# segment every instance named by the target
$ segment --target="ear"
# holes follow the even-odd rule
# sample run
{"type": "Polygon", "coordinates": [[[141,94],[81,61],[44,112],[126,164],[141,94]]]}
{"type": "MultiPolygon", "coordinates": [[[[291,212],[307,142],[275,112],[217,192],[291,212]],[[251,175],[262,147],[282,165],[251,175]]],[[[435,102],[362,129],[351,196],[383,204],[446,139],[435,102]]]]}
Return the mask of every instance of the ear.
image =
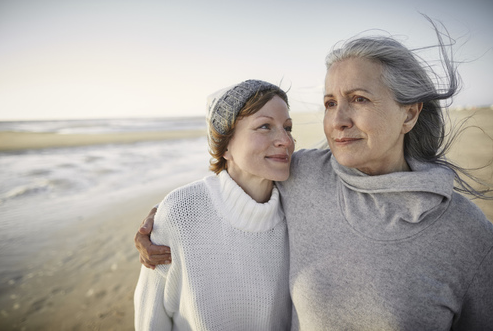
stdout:
{"type": "Polygon", "coordinates": [[[229,148],[227,148],[223,156],[224,159],[227,160],[227,161],[232,159],[231,153],[229,152],[229,148]]]}
{"type": "Polygon", "coordinates": [[[402,131],[403,134],[405,134],[412,130],[412,129],[415,125],[418,119],[423,106],[423,103],[414,103],[416,104],[407,105],[405,106],[406,118],[403,124],[402,131]]]}

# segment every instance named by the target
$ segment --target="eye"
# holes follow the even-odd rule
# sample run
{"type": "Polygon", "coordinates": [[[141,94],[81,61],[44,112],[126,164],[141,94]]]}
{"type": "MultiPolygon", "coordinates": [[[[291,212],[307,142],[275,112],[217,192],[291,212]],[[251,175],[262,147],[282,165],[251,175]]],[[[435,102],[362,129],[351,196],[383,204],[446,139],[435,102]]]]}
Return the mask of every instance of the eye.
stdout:
{"type": "Polygon", "coordinates": [[[358,103],[363,103],[369,101],[367,98],[360,96],[355,96],[354,99],[355,102],[358,103]]]}
{"type": "Polygon", "coordinates": [[[292,132],[292,126],[286,126],[285,129],[287,132],[292,132]]]}
{"type": "Polygon", "coordinates": [[[270,124],[266,123],[258,127],[258,129],[270,129],[271,125],[270,127],[270,124]]]}
{"type": "Polygon", "coordinates": [[[333,100],[328,100],[326,101],[325,101],[324,105],[326,110],[330,108],[332,108],[336,106],[338,104],[333,100]]]}

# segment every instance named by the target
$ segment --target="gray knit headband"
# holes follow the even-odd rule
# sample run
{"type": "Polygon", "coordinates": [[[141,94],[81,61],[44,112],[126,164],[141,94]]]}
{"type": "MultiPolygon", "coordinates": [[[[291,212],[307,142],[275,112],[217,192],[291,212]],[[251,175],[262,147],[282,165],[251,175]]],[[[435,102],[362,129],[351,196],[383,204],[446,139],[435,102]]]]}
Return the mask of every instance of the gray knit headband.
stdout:
{"type": "Polygon", "coordinates": [[[273,89],[278,89],[278,87],[265,81],[257,80],[248,80],[227,89],[219,91],[212,95],[208,104],[208,119],[209,123],[218,133],[225,134],[231,127],[235,121],[237,116],[248,100],[258,92],[273,89]]]}

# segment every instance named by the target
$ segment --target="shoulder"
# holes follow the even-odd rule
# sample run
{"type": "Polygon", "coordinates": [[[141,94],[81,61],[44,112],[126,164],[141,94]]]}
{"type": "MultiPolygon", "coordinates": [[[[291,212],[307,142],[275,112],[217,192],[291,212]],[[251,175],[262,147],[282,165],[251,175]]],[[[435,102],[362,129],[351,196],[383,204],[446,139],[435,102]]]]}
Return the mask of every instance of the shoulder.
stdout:
{"type": "Polygon", "coordinates": [[[295,177],[301,175],[305,176],[310,173],[321,174],[318,172],[322,169],[326,169],[330,165],[330,161],[332,157],[332,152],[328,149],[303,149],[294,153],[292,158],[291,169],[292,176],[295,177]]]}
{"type": "Polygon", "coordinates": [[[464,249],[479,254],[478,258],[482,259],[486,253],[492,249],[493,245],[493,224],[487,219],[485,215],[478,206],[461,194],[453,192],[449,207],[445,214],[445,220],[451,228],[450,235],[450,240],[455,241],[458,245],[462,245],[464,249]]]}
{"type": "Polygon", "coordinates": [[[311,163],[314,161],[321,163],[326,160],[330,160],[332,154],[329,149],[302,149],[293,153],[292,160],[292,164],[298,165],[302,165],[306,163],[311,163]]]}
{"type": "Polygon", "coordinates": [[[479,207],[466,197],[456,192],[452,194],[450,205],[450,212],[451,212],[458,217],[455,217],[463,221],[469,220],[473,221],[476,226],[487,231],[488,232],[493,231],[493,225],[486,217],[479,207]]]}
{"type": "Polygon", "coordinates": [[[182,203],[188,203],[188,202],[206,194],[207,194],[207,187],[206,183],[210,178],[216,176],[209,176],[199,180],[195,181],[188,184],[175,189],[168,194],[163,200],[160,205],[174,205],[182,203]]]}
{"type": "Polygon", "coordinates": [[[450,225],[452,231],[447,231],[446,236],[451,245],[448,250],[454,254],[454,258],[460,261],[462,267],[467,269],[468,276],[467,287],[467,293],[464,297],[464,304],[461,314],[461,321],[467,321],[471,316],[479,321],[491,316],[492,302],[491,296],[493,289],[493,225],[476,205],[466,197],[454,191],[449,208],[447,211],[449,218],[444,220],[450,225]],[[481,318],[478,309],[485,309],[481,318]]]}
{"type": "Polygon", "coordinates": [[[302,149],[293,153],[290,170],[290,178],[286,181],[277,183],[282,195],[287,187],[295,186],[300,183],[307,184],[314,182],[319,182],[323,180],[322,177],[327,174],[331,167],[330,162],[332,155],[331,151],[328,149],[302,149]]]}
{"type": "Polygon", "coordinates": [[[210,194],[205,181],[211,180],[207,176],[206,178],[187,184],[172,191],[165,197],[159,205],[155,218],[152,234],[153,234],[153,242],[159,243],[161,237],[169,237],[174,233],[182,231],[183,228],[191,225],[201,214],[206,209],[210,207],[210,194]]]}

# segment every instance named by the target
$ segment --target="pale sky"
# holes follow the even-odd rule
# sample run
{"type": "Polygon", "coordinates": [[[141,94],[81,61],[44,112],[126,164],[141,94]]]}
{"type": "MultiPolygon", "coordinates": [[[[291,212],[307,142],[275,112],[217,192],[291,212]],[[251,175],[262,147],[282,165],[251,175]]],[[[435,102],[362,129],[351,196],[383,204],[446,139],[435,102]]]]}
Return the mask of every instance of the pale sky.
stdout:
{"type": "Polygon", "coordinates": [[[320,110],[325,70],[324,58],[334,44],[369,29],[380,29],[396,37],[410,48],[436,45],[436,38],[430,25],[419,12],[443,22],[452,36],[457,39],[455,59],[464,62],[459,68],[464,84],[463,91],[455,98],[454,106],[493,105],[493,1],[489,0],[387,0],[337,0],[308,0],[292,1],[246,0],[242,1],[188,0],[0,0],[0,120],[189,116],[204,116],[207,96],[217,90],[248,79],[260,79],[281,85],[288,93],[292,111],[320,110]]]}

